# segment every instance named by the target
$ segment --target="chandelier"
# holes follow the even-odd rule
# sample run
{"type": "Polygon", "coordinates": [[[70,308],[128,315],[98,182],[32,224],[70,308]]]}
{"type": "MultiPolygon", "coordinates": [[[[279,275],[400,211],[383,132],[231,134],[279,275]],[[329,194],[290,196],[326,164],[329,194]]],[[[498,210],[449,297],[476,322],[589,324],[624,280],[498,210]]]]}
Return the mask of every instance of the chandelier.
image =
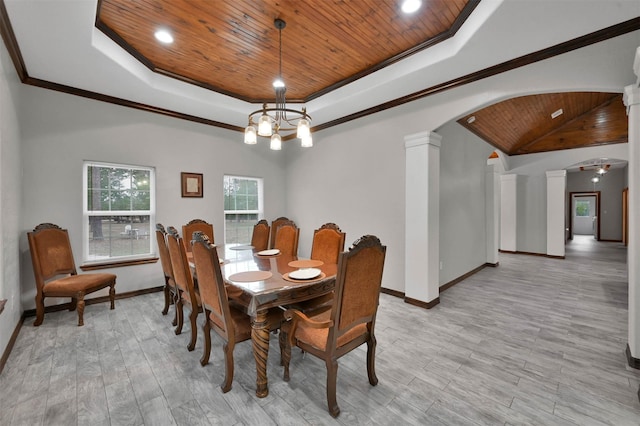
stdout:
{"type": "Polygon", "coordinates": [[[249,123],[245,130],[244,144],[257,144],[257,136],[270,137],[270,149],[280,151],[282,142],[281,134],[296,131],[296,136],[301,139],[301,147],[309,147],[313,145],[310,127],[311,118],[306,112],[306,107],[299,110],[287,108],[285,95],[286,87],[282,77],[282,30],[287,25],[284,20],[278,18],[273,22],[279,33],[279,71],[278,78],[272,83],[275,90],[275,107],[269,107],[264,103],[262,109],[250,113],[248,119],[249,123]]]}

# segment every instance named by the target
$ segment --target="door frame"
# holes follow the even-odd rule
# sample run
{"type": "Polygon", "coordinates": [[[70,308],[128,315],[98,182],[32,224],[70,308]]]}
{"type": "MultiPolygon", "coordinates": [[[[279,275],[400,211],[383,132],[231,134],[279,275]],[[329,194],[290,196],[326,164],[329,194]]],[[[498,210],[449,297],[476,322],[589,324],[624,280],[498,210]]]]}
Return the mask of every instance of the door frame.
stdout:
{"type": "Polygon", "coordinates": [[[569,235],[568,239],[573,241],[573,202],[574,198],[587,197],[596,196],[596,212],[597,216],[596,227],[597,236],[596,240],[599,241],[601,240],[600,229],[600,223],[601,219],[600,210],[600,191],[592,191],[588,192],[569,192],[569,205],[568,209],[569,213],[568,217],[569,223],[569,235]]]}

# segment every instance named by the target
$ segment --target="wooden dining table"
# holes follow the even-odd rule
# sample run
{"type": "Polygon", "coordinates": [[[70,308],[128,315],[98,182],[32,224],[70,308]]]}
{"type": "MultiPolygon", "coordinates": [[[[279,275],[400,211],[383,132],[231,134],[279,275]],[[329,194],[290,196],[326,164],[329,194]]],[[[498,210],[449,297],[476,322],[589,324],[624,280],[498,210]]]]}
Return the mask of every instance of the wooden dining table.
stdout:
{"type": "Polygon", "coordinates": [[[252,246],[235,244],[217,245],[218,255],[221,261],[221,271],[225,281],[228,285],[228,295],[230,300],[242,306],[247,314],[252,317],[252,342],[257,374],[256,383],[256,396],[262,398],[268,396],[267,364],[270,335],[270,326],[267,320],[269,309],[278,309],[282,306],[297,303],[330,293],[334,289],[337,270],[337,264],[326,264],[322,262],[284,254],[260,255],[252,246]],[[291,272],[315,267],[321,271],[320,275],[311,279],[295,279],[288,276],[291,272]]]}

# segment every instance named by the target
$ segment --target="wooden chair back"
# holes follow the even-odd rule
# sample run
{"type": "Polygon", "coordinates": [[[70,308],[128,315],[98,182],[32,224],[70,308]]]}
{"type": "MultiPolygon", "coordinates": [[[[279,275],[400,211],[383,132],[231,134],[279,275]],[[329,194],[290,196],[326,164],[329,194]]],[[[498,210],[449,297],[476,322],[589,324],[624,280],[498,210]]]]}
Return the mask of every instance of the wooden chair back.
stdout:
{"type": "Polygon", "coordinates": [[[185,249],[186,253],[191,253],[191,246],[190,242],[192,238],[193,233],[197,231],[201,231],[208,237],[211,242],[215,242],[213,225],[201,219],[194,219],[182,226],[182,234],[183,242],[185,249]]]}
{"type": "Polygon", "coordinates": [[[196,275],[198,278],[199,293],[201,298],[201,303],[207,314],[207,318],[212,320],[216,332],[228,342],[230,334],[233,338],[234,333],[233,324],[231,320],[227,293],[221,271],[219,260],[216,249],[205,234],[200,231],[196,231],[191,242],[192,246],[193,261],[195,265],[196,275]]]}
{"type": "Polygon", "coordinates": [[[171,261],[167,245],[167,240],[166,231],[163,225],[157,222],[156,227],[156,237],[159,255],[163,272],[165,284],[163,291],[164,291],[165,305],[161,314],[166,315],[168,312],[169,306],[173,301],[175,297],[176,287],[171,261]]]}
{"type": "Polygon", "coordinates": [[[107,273],[98,273],[78,274],[76,268],[68,231],[50,223],[44,223],[35,227],[33,231],[27,233],[36,285],[36,319],[33,325],[38,326],[42,324],[44,317],[44,297],[71,297],[70,310],[77,309],[78,313],[78,325],[83,326],[83,316],[85,304],[84,295],[109,287],[109,296],[112,310],[114,308],[116,275],[107,273]]]}
{"type": "Polygon", "coordinates": [[[256,251],[260,251],[268,249],[269,245],[269,239],[270,227],[267,221],[263,219],[261,220],[254,226],[252,235],[251,244],[256,251]]]}
{"type": "Polygon", "coordinates": [[[314,231],[311,253],[310,258],[316,260],[320,260],[327,264],[338,262],[339,255],[344,249],[345,240],[346,234],[334,223],[325,223],[318,229],[314,231]]]}
{"type": "Polygon", "coordinates": [[[176,307],[178,320],[176,334],[180,334],[182,329],[184,316],[183,307],[186,304],[191,311],[189,316],[191,323],[191,340],[187,347],[190,351],[194,349],[196,344],[197,332],[196,318],[200,309],[200,297],[195,286],[183,240],[174,227],[170,226],[167,229],[167,244],[176,285],[178,292],[176,307]]]}
{"type": "Polygon", "coordinates": [[[276,236],[273,248],[275,249],[279,249],[282,254],[297,256],[299,237],[299,229],[293,221],[285,221],[279,225],[276,232],[276,236]]]}
{"type": "Polygon", "coordinates": [[[271,222],[271,229],[269,247],[270,249],[275,248],[275,243],[276,233],[278,228],[281,224],[290,220],[286,217],[279,217],[271,222]]]}

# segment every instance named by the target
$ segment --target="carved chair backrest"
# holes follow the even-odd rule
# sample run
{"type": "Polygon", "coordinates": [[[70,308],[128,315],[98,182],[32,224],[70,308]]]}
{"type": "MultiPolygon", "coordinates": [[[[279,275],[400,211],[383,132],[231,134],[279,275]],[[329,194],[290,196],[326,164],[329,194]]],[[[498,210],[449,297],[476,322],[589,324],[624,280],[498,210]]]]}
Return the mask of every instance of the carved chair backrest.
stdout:
{"type": "Polygon", "coordinates": [[[46,281],[57,276],[70,274],[71,275],[77,275],[74,259],[67,230],[50,223],[44,223],[35,227],[33,231],[28,233],[28,239],[34,272],[38,291],[41,291],[46,281]]]}
{"type": "Polygon", "coordinates": [[[197,301],[196,292],[193,279],[182,239],[179,235],[177,230],[170,225],[167,229],[167,244],[172,266],[175,282],[182,292],[187,293],[187,297],[186,301],[192,305],[192,309],[197,309],[197,301]]]}
{"type": "Polygon", "coordinates": [[[182,226],[182,235],[186,252],[191,253],[191,247],[190,242],[194,232],[199,231],[205,233],[211,242],[215,242],[213,225],[201,219],[194,219],[182,226]]]}
{"type": "Polygon", "coordinates": [[[280,217],[272,221],[271,228],[270,240],[269,244],[269,248],[274,248],[275,246],[275,240],[278,227],[283,223],[288,221],[290,220],[286,217],[280,217]]]}
{"type": "Polygon", "coordinates": [[[261,220],[254,226],[252,235],[251,244],[256,251],[266,250],[269,245],[269,237],[270,227],[267,221],[263,219],[261,220]]]}
{"type": "Polygon", "coordinates": [[[206,235],[200,231],[196,231],[191,242],[192,248],[193,259],[198,280],[199,292],[201,299],[201,303],[206,310],[208,315],[207,319],[212,321],[215,330],[228,341],[234,337],[234,327],[231,318],[227,292],[221,272],[219,260],[215,246],[211,243],[206,235]]]}
{"type": "Polygon", "coordinates": [[[340,254],[339,258],[335,289],[335,293],[331,316],[334,325],[329,329],[327,347],[329,351],[336,348],[336,343],[338,338],[360,324],[366,323],[372,334],[377,312],[386,251],[386,247],[381,244],[379,239],[372,235],[366,235],[357,240],[349,250],[340,254]]]}
{"type": "Polygon", "coordinates": [[[346,234],[342,232],[336,224],[332,223],[326,223],[314,232],[310,259],[321,260],[326,264],[337,263],[339,255],[344,249],[345,240],[346,234]]]}
{"type": "Polygon", "coordinates": [[[162,267],[164,275],[174,281],[173,272],[170,256],[167,245],[167,241],[166,230],[162,224],[158,223],[156,226],[156,235],[158,248],[162,267]]]}
{"type": "Polygon", "coordinates": [[[276,232],[276,236],[273,249],[279,249],[281,253],[288,255],[297,256],[298,243],[299,239],[299,229],[293,221],[287,221],[280,224],[276,232]]]}

